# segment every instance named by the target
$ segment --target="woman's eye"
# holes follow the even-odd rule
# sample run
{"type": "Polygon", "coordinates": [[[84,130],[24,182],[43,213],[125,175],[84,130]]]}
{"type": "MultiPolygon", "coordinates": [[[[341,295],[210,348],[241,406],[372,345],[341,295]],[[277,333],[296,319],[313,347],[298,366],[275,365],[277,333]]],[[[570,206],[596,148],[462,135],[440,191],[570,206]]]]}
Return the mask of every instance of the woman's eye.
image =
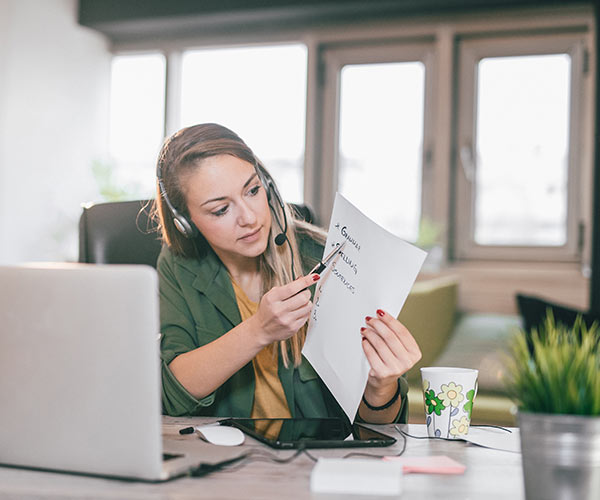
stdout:
{"type": "Polygon", "coordinates": [[[249,190],[249,194],[252,196],[253,196],[257,195],[260,189],[260,185],[258,184],[254,186],[249,190]]]}
{"type": "Polygon", "coordinates": [[[215,216],[222,216],[227,212],[228,206],[226,206],[216,211],[214,211],[211,213],[215,216]]]}

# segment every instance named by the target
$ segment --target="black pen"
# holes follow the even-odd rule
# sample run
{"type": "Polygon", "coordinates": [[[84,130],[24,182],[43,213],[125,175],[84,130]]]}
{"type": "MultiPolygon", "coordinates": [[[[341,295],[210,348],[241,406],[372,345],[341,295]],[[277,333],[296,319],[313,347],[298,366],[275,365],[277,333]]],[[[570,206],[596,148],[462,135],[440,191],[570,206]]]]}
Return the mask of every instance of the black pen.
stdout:
{"type": "Polygon", "coordinates": [[[321,274],[331,262],[336,255],[343,249],[347,241],[348,240],[344,240],[341,244],[337,243],[335,248],[331,252],[311,270],[308,274],[321,274]]]}
{"type": "Polygon", "coordinates": [[[182,435],[191,434],[195,432],[195,427],[187,427],[179,430],[179,434],[182,435]]]}
{"type": "MultiPolygon", "coordinates": [[[[345,239],[341,244],[337,243],[335,248],[322,260],[316,265],[313,268],[307,275],[308,276],[314,274],[320,275],[326,268],[331,262],[337,253],[341,251],[345,245],[346,241],[345,239]]],[[[295,294],[296,295],[306,290],[308,290],[310,286],[304,288],[295,294]]]]}

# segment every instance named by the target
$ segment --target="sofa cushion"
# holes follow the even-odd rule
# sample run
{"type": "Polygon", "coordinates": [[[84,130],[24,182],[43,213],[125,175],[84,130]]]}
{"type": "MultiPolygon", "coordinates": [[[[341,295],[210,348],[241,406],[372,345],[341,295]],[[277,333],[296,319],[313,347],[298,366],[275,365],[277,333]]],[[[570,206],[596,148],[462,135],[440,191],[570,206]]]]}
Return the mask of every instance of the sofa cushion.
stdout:
{"type": "Polygon", "coordinates": [[[521,327],[521,319],[516,315],[485,313],[463,313],[460,318],[448,343],[441,356],[435,360],[434,366],[443,366],[473,368],[479,370],[478,382],[479,386],[479,392],[505,393],[504,380],[506,360],[511,339],[521,327]]]}
{"type": "Polygon", "coordinates": [[[398,317],[399,321],[405,325],[418,343],[422,353],[422,359],[406,374],[409,381],[420,380],[420,374],[419,367],[428,366],[440,355],[446,344],[454,326],[456,312],[458,285],[456,278],[450,277],[444,277],[429,280],[416,282],[410,292],[402,310],[398,317]]]}
{"type": "Polygon", "coordinates": [[[573,326],[577,316],[581,315],[584,322],[589,329],[594,321],[600,321],[600,315],[596,315],[561,304],[556,303],[540,297],[518,293],[516,296],[517,305],[523,321],[524,328],[528,333],[534,328],[539,331],[540,326],[542,326],[546,318],[548,310],[551,310],[556,324],[561,323],[567,327],[573,326]]]}

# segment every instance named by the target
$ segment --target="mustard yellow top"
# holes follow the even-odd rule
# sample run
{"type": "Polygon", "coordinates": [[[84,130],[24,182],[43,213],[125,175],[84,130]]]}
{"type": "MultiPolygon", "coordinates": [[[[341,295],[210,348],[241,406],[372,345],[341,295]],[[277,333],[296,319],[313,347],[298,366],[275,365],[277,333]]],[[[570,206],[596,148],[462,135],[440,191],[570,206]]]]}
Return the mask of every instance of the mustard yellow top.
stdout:
{"type": "MultiPolygon", "coordinates": [[[[278,374],[278,343],[273,343],[260,351],[253,360],[253,365],[255,376],[255,392],[251,415],[252,418],[291,418],[291,414],[288,406],[283,387],[278,374]]],[[[258,304],[250,300],[240,286],[232,280],[232,284],[242,321],[244,321],[257,312],[258,304]]]]}

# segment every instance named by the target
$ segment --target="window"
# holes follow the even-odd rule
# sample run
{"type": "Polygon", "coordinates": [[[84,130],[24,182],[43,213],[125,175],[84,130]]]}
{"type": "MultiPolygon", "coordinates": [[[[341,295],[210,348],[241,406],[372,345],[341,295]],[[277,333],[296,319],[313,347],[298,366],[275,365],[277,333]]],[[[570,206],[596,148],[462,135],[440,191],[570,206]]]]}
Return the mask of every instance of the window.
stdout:
{"type": "MultiPolygon", "coordinates": [[[[111,117],[111,150],[120,182],[134,184],[142,178],[152,186],[154,165],[164,129],[171,133],[182,127],[204,122],[218,122],[239,133],[272,173],[286,202],[307,202],[316,212],[320,223],[327,226],[336,190],[340,192],[383,227],[411,242],[444,247],[450,260],[467,261],[505,260],[582,262],[585,266],[590,254],[590,236],[593,123],[591,100],[593,85],[586,59],[595,60],[593,14],[559,8],[536,17],[515,11],[497,19],[469,16],[417,22],[392,21],[379,29],[369,25],[300,33],[310,43],[304,44],[283,32],[270,34],[268,41],[255,32],[244,47],[244,34],[235,37],[236,47],[190,48],[189,39],[168,42],[167,71],[162,54],[123,55],[115,57],[113,68],[113,103],[111,117]]],[[[220,43],[203,37],[198,43],[220,43]]]]}
{"type": "Polygon", "coordinates": [[[307,59],[306,46],[297,44],[286,45],[217,49],[191,50],[183,53],[182,70],[181,127],[198,123],[215,122],[224,125],[236,132],[246,142],[265,165],[274,178],[286,202],[300,202],[304,199],[303,180],[306,97],[306,75],[307,59]]]}
{"type": "Polygon", "coordinates": [[[109,150],[111,159],[108,163],[95,165],[94,172],[101,191],[107,200],[144,198],[154,195],[155,183],[154,174],[157,156],[162,143],[164,133],[165,57],[161,54],[151,54],[114,56],[112,63],[110,112],[109,150]]]}
{"type": "Polygon", "coordinates": [[[371,216],[392,232],[408,240],[414,241],[417,237],[421,212],[421,165],[423,134],[423,111],[425,68],[421,62],[406,62],[365,65],[346,65],[341,72],[340,126],[338,178],[339,191],[359,206],[364,206],[371,216]]]}
{"type": "Polygon", "coordinates": [[[575,132],[581,119],[583,57],[582,40],[572,37],[555,36],[513,40],[481,40],[465,42],[461,47],[461,99],[460,103],[457,186],[457,258],[573,259],[577,257],[577,226],[580,216],[579,200],[573,194],[578,192],[580,136],[575,132]]]}
{"type": "Polygon", "coordinates": [[[477,245],[491,245],[561,246],[567,242],[566,228],[568,156],[570,58],[567,54],[485,58],[478,63],[476,136],[477,165],[475,182],[474,239],[477,245]],[[509,205],[503,200],[512,200],[509,205]]]}
{"type": "MultiPolygon", "coordinates": [[[[331,97],[323,120],[335,121],[336,125],[330,125],[328,130],[338,130],[337,137],[326,138],[333,150],[330,156],[335,164],[337,175],[336,189],[374,220],[391,232],[410,241],[417,240],[422,212],[422,167],[425,119],[426,74],[430,48],[425,45],[398,44],[393,46],[380,47],[331,49],[325,55],[328,88],[332,96],[335,89],[340,89],[337,98],[331,97]]],[[[327,164],[332,160],[327,158],[323,161],[327,164]]],[[[331,203],[329,198],[324,203],[331,203]]]]}

